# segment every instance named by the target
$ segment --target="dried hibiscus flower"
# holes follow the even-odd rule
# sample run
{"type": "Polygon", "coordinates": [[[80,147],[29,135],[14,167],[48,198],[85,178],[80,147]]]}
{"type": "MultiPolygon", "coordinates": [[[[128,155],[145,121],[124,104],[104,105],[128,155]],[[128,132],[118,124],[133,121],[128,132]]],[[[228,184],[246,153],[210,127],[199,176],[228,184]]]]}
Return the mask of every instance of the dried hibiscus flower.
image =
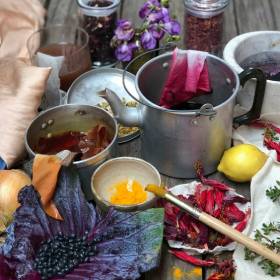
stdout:
{"type": "Polygon", "coordinates": [[[0,249],[0,280],[26,279],[30,280],[51,279],[90,279],[94,280],[135,279],[139,277],[140,273],[150,270],[158,264],[163,232],[163,213],[162,209],[152,209],[145,211],[131,214],[110,210],[104,218],[94,207],[86,201],[81,190],[78,175],[70,168],[62,168],[54,198],[55,204],[63,217],[63,221],[56,220],[46,215],[40,203],[39,195],[32,186],[24,187],[19,194],[20,207],[16,210],[13,223],[7,229],[8,236],[5,243],[0,249]]]}
{"type": "MultiPolygon", "coordinates": [[[[211,180],[203,178],[202,183],[198,182],[193,182],[186,185],[179,185],[172,188],[171,191],[174,195],[177,195],[179,199],[187,202],[193,206],[217,218],[223,222],[230,225],[241,232],[245,229],[250,216],[250,210],[248,200],[237,194],[229,187],[215,180],[211,180]]],[[[185,249],[191,251],[192,253],[213,252],[220,250],[225,246],[233,242],[233,241],[197,220],[187,213],[182,211],[176,206],[169,202],[163,201],[165,209],[165,222],[164,235],[171,247],[185,249]]],[[[235,247],[231,246],[226,249],[232,249],[235,247]]]]}

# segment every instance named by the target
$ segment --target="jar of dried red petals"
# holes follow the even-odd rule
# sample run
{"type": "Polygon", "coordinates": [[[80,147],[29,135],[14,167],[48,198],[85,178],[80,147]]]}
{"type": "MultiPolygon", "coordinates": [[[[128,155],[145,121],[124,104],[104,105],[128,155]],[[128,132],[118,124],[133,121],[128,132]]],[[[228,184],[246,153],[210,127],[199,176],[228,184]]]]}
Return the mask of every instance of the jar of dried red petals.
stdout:
{"type": "Polygon", "coordinates": [[[120,0],[77,0],[79,8],[79,19],[81,27],[85,29],[89,36],[89,46],[93,67],[112,66],[117,63],[114,53],[114,49],[111,47],[110,42],[114,34],[114,31],[116,27],[117,17],[118,12],[117,11],[120,4],[120,0]]]}
{"type": "Polygon", "coordinates": [[[184,0],[185,8],[185,20],[184,24],[185,32],[185,44],[187,49],[191,49],[205,51],[218,55],[221,49],[222,45],[223,28],[224,18],[224,11],[230,0],[184,0]]]}

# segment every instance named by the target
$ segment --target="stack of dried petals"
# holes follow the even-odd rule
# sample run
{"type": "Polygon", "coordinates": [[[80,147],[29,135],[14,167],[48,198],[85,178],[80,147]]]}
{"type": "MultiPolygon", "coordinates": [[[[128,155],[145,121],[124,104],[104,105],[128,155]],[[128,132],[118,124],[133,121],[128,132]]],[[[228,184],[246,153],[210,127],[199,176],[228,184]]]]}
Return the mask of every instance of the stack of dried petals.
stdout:
{"type": "MultiPolygon", "coordinates": [[[[212,179],[206,179],[202,174],[202,169],[198,167],[197,172],[202,183],[197,183],[194,193],[186,196],[184,195],[179,195],[180,199],[187,202],[193,206],[198,208],[207,213],[217,218],[226,224],[231,225],[236,229],[242,232],[245,228],[250,214],[250,209],[245,212],[239,209],[238,204],[244,204],[248,202],[246,198],[236,194],[233,190],[224,184],[212,179]]],[[[225,246],[232,242],[232,240],[210,228],[204,224],[198,221],[187,213],[180,211],[179,208],[168,202],[164,202],[165,212],[165,238],[169,241],[177,241],[182,242],[190,247],[208,250],[212,250],[217,246],[225,246]]]]}

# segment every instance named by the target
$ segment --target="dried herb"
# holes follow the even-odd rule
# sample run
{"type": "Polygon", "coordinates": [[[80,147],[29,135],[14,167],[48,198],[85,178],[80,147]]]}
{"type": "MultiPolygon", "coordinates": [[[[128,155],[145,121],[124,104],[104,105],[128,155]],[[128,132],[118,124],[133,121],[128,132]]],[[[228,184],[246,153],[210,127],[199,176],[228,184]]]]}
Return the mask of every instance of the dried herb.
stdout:
{"type": "Polygon", "coordinates": [[[189,14],[191,13],[186,13],[185,16],[186,33],[185,38],[185,43],[188,49],[191,49],[204,51],[217,54],[221,46],[222,35],[223,31],[223,12],[215,16],[207,18],[202,18],[189,14]]]}
{"type": "MultiPolygon", "coordinates": [[[[280,188],[276,187],[278,186],[273,186],[275,187],[270,187],[270,188],[266,190],[266,194],[273,202],[280,201],[280,188]]],[[[276,181],[276,184],[280,187],[280,181],[276,181]]]]}
{"type": "MultiPolygon", "coordinates": [[[[280,239],[279,236],[276,240],[276,241],[270,238],[269,235],[273,233],[278,232],[280,233],[280,224],[276,224],[272,223],[266,224],[264,223],[261,230],[256,230],[255,235],[255,240],[262,244],[266,246],[277,253],[280,253],[280,239]]],[[[258,263],[265,273],[272,276],[280,276],[280,266],[276,264],[271,261],[266,259],[251,251],[247,248],[245,248],[245,260],[253,261],[256,259],[260,259],[258,263]]]]}
{"type": "Polygon", "coordinates": [[[264,121],[258,120],[249,125],[257,128],[262,128],[266,129],[264,131],[263,145],[268,149],[271,150],[275,150],[277,154],[277,161],[280,161],[280,144],[279,140],[280,128],[279,128],[271,123],[264,121]]]}
{"type": "MultiPolygon", "coordinates": [[[[280,236],[275,239],[270,235],[280,233],[280,223],[270,222],[269,224],[263,223],[262,228],[255,231],[254,239],[258,242],[266,246],[278,254],[280,253],[280,236]]],[[[245,248],[245,260],[252,261],[259,259],[258,264],[264,271],[267,275],[276,276],[280,276],[280,266],[251,251],[247,248],[245,248]]],[[[266,190],[266,195],[274,202],[278,201],[280,197],[280,189],[275,186],[274,187],[266,190]]],[[[280,181],[276,181],[277,185],[280,186],[280,181]]]]}
{"type": "Polygon", "coordinates": [[[217,261],[216,262],[216,267],[215,272],[208,277],[207,280],[230,280],[234,279],[234,277],[235,267],[232,259],[229,260],[217,261]]]}
{"type": "MultiPolygon", "coordinates": [[[[111,64],[115,62],[114,51],[110,44],[112,37],[113,37],[117,19],[117,10],[112,9],[112,12],[105,13],[103,14],[99,12],[102,16],[98,16],[98,11],[95,15],[90,15],[84,14],[82,21],[82,26],[87,32],[89,36],[89,47],[92,61],[95,66],[107,65],[111,64]]],[[[91,7],[101,7],[100,11],[111,5],[112,5],[112,1],[95,0],[91,0],[87,3],[89,11],[91,7]]]]}

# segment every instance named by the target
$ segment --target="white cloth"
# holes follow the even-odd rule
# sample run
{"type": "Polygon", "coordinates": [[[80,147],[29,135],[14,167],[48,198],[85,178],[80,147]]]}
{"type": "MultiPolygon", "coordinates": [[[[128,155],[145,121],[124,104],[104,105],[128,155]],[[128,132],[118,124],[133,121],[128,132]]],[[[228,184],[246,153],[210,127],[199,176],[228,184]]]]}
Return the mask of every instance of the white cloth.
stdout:
{"type": "MultiPolygon", "coordinates": [[[[263,223],[276,222],[280,222],[279,211],[279,204],[271,201],[266,195],[266,190],[269,188],[274,186],[277,180],[280,180],[280,164],[276,160],[277,156],[275,151],[266,149],[263,144],[263,136],[264,128],[256,128],[245,126],[241,126],[234,131],[233,136],[234,144],[247,143],[254,144],[268,155],[268,159],[262,169],[252,178],[250,186],[252,214],[250,224],[246,231],[247,235],[254,239],[255,229],[261,229],[263,223]]],[[[273,277],[266,275],[259,265],[256,263],[261,259],[257,259],[252,262],[244,259],[244,248],[242,245],[238,245],[233,255],[236,266],[235,280],[246,280],[250,279],[259,280],[273,280],[280,279],[280,277],[273,277]]],[[[268,121],[279,127],[280,125],[280,114],[266,114],[261,116],[261,119],[268,121]]]]}
{"type": "MultiPolygon", "coordinates": [[[[280,180],[280,164],[271,157],[269,157],[264,166],[252,179],[250,188],[251,192],[251,199],[252,213],[251,222],[247,231],[247,235],[254,239],[255,229],[261,229],[263,223],[276,222],[280,223],[279,210],[279,204],[273,202],[267,197],[265,193],[267,188],[274,186],[276,180],[280,180]]],[[[250,279],[257,280],[273,280],[280,279],[280,277],[273,277],[266,275],[259,265],[256,263],[261,259],[257,259],[252,262],[244,259],[244,248],[242,245],[238,245],[233,255],[236,266],[235,280],[246,280],[250,279]]]]}
{"type": "Polygon", "coordinates": [[[64,56],[53,56],[38,52],[36,56],[36,65],[40,67],[49,67],[53,68],[48,79],[47,84],[43,98],[41,106],[43,110],[56,106],[60,105],[62,99],[61,96],[64,92],[62,93],[60,89],[60,82],[59,73],[62,66],[62,64],[64,60],[64,56]]]}

